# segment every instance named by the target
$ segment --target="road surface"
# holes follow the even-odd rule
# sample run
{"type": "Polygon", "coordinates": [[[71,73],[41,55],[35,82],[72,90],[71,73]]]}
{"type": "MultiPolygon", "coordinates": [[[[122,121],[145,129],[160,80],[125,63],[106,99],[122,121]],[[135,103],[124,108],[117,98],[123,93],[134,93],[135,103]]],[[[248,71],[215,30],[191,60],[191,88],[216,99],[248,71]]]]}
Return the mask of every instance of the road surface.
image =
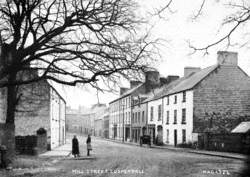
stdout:
{"type": "Polygon", "coordinates": [[[35,177],[77,177],[86,176],[111,177],[115,176],[138,177],[142,176],[145,177],[205,177],[209,176],[214,177],[222,176],[235,177],[239,176],[241,171],[244,166],[244,162],[240,160],[217,157],[183,152],[179,152],[163,149],[159,149],[135,146],[117,143],[101,139],[92,138],[92,142],[93,150],[90,158],[86,158],[86,144],[85,146],[86,137],[79,137],[81,155],[82,157],[77,160],[70,158],[58,159],[47,171],[46,169],[42,172],[37,172],[29,175],[35,177]]]}
{"type": "Polygon", "coordinates": [[[79,138],[82,158],[78,160],[63,160],[56,164],[58,171],[41,174],[36,175],[39,176],[63,176],[67,177],[80,176],[99,176],[103,177],[116,176],[124,176],[128,177],[132,176],[159,177],[184,177],[223,176],[230,176],[234,177],[239,176],[240,172],[244,165],[243,161],[233,159],[229,159],[189,153],[172,151],[163,149],[154,149],[145,147],[141,147],[122,144],[95,138],[92,138],[93,151],[90,159],[86,159],[86,148],[85,144],[86,138],[84,137],[79,138]]]}

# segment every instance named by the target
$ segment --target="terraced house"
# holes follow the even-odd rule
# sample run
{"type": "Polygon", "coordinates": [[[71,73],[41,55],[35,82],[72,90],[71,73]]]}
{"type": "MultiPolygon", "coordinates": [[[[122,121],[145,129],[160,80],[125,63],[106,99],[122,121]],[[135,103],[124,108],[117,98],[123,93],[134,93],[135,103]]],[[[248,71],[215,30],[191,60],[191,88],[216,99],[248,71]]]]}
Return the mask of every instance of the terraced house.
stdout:
{"type": "Polygon", "coordinates": [[[148,103],[148,122],[155,125],[155,134],[160,136],[163,135],[163,143],[174,145],[191,142],[197,142],[198,136],[208,131],[217,132],[229,132],[241,122],[246,121],[250,119],[250,81],[249,77],[238,65],[237,53],[231,52],[225,52],[219,51],[217,59],[217,64],[203,69],[191,67],[185,68],[183,77],[162,88],[148,103]],[[160,131],[162,126],[163,131],[160,131]]]}
{"type": "Polygon", "coordinates": [[[131,139],[131,115],[132,97],[139,92],[142,88],[142,83],[137,81],[131,81],[130,84],[130,89],[126,88],[121,88],[120,91],[120,97],[109,104],[110,108],[110,122],[109,120],[110,126],[109,125],[110,132],[109,137],[115,139],[125,141],[130,141],[131,139]]]}
{"type": "MultiPolygon", "coordinates": [[[[137,102],[138,97],[140,94],[144,94],[148,93],[153,89],[160,86],[161,84],[161,80],[159,77],[159,73],[158,71],[150,70],[152,71],[147,71],[145,74],[145,82],[135,81],[131,81],[130,84],[130,88],[121,88],[120,91],[120,97],[114,100],[109,104],[110,108],[110,138],[126,141],[132,141],[132,131],[131,118],[133,114],[132,112],[132,108],[137,102]]],[[[164,78],[162,78],[162,83],[164,82],[164,78]]],[[[137,112],[136,115],[138,115],[137,112]]],[[[133,120],[135,120],[134,117],[133,120]]]]}
{"type": "Polygon", "coordinates": [[[132,137],[133,142],[139,142],[139,139],[141,135],[143,135],[147,134],[147,128],[146,130],[147,120],[147,104],[143,103],[143,102],[147,97],[147,95],[138,95],[138,98],[134,99],[134,103],[132,107],[132,117],[131,121],[132,137]]]}

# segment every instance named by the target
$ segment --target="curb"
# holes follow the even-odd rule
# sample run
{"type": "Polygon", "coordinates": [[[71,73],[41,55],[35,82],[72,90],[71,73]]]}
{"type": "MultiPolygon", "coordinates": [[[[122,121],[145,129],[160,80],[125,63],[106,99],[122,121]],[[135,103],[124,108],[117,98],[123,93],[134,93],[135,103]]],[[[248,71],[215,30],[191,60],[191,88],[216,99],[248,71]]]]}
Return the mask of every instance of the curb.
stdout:
{"type": "Polygon", "coordinates": [[[187,151],[190,153],[199,154],[203,155],[212,156],[226,158],[230,159],[243,160],[247,160],[247,156],[243,157],[230,156],[219,154],[215,154],[203,152],[187,151]]]}

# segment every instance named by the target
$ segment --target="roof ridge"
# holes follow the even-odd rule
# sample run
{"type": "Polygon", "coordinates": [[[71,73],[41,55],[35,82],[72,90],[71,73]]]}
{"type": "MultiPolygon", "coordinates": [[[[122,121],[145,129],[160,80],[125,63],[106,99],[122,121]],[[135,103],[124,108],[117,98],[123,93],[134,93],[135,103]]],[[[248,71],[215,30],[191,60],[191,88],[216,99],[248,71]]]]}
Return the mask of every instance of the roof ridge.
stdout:
{"type": "Polygon", "coordinates": [[[150,97],[143,102],[146,102],[156,100],[165,96],[180,92],[186,90],[188,90],[192,88],[205,78],[206,76],[216,69],[219,65],[217,64],[215,64],[202,69],[199,71],[187,76],[184,76],[168,84],[166,84],[161,87],[162,89],[161,93],[157,95],[153,95],[153,97],[150,97]],[[194,81],[191,80],[193,79],[194,81]],[[197,77],[199,78],[196,78],[197,77]]]}

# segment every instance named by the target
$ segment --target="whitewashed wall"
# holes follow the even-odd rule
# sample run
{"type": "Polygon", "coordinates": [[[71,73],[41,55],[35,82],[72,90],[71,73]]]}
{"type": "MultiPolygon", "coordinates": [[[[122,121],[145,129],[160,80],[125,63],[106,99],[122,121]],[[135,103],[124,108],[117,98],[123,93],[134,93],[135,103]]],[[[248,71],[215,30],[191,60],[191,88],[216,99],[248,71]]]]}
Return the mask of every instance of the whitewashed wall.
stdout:
{"type": "Polygon", "coordinates": [[[186,131],[186,142],[194,141],[193,140],[192,136],[193,126],[193,92],[192,90],[190,91],[186,91],[186,102],[183,102],[183,92],[169,96],[169,105],[167,105],[167,97],[163,97],[164,101],[163,117],[163,139],[164,143],[167,143],[167,129],[169,129],[169,139],[168,144],[173,145],[174,145],[174,131],[176,128],[177,132],[177,144],[182,143],[182,130],[185,129],[186,131]],[[185,108],[186,110],[186,124],[181,124],[182,118],[182,109],[185,108]],[[174,120],[174,110],[177,110],[177,124],[173,124],[174,120]],[[167,116],[167,111],[169,111],[169,124],[166,124],[167,116]],[[174,96],[177,95],[177,102],[178,103],[174,104],[174,96]]]}
{"type": "Polygon", "coordinates": [[[51,97],[50,104],[50,111],[51,129],[51,149],[55,148],[55,147],[59,146],[60,134],[60,128],[59,124],[60,114],[60,98],[57,94],[53,89],[49,89],[51,90],[50,93],[51,97]]]}
{"type": "MultiPolygon", "coordinates": [[[[158,106],[161,105],[162,105],[162,98],[159,99],[151,101],[148,102],[148,110],[147,114],[148,124],[154,124],[155,126],[155,135],[157,135],[157,127],[158,125],[162,125],[162,121],[163,117],[162,117],[163,115],[161,114],[161,119],[159,122],[158,117],[158,106]],[[153,120],[151,120],[151,107],[153,107],[153,120]]],[[[163,109],[163,105],[162,108],[160,109],[163,109]]]]}

